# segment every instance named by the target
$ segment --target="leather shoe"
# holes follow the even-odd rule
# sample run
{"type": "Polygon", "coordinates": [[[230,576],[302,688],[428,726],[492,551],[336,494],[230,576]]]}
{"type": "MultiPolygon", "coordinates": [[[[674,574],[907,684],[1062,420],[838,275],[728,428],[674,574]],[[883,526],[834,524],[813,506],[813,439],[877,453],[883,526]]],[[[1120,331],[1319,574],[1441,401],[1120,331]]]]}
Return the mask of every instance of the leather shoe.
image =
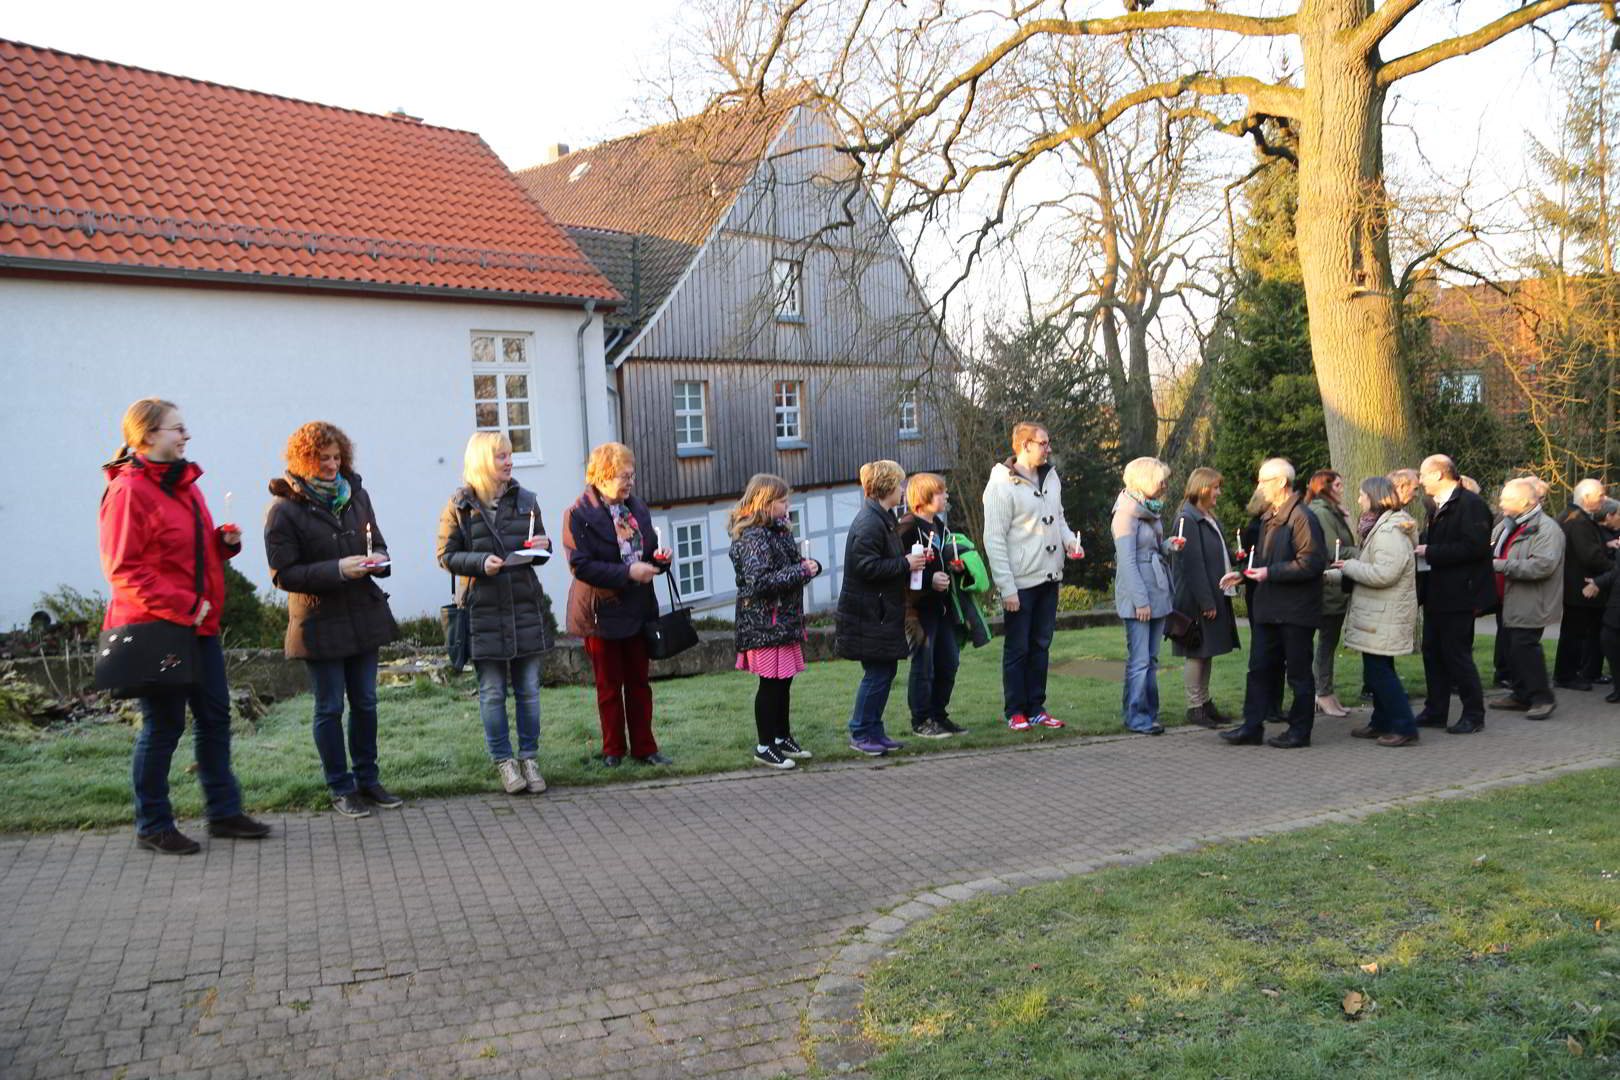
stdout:
{"type": "Polygon", "coordinates": [[[1612,703],[1620,703],[1620,689],[1611,692],[1605,696],[1604,701],[1612,703]]]}
{"type": "Polygon", "coordinates": [[[1577,678],[1575,679],[1555,680],[1554,685],[1558,688],[1579,691],[1590,691],[1593,687],[1592,683],[1583,679],[1577,678]]]}
{"type": "Polygon", "coordinates": [[[622,757],[615,755],[604,755],[602,759],[603,766],[609,768],[618,767],[621,763],[622,757]]]}
{"type": "Polygon", "coordinates": [[[1529,710],[1530,704],[1509,696],[1504,698],[1493,700],[1488,703],[1488,708],[1495,710],[1524,712],[1529,710]]]}
{"type": "Polygon", "coordinates": [[[1353,729],[1350,733],[1351,737],[1359,739],[1376,739],[1385,733],[1368,725],[1353,729]]]}
{"type": "Polygon", "coordinates": [[[672,760],[658,751],[644,757],[636,758],[639,762],[645,765],[662,766],[674,764],[672,760]]]}
{"type": "Polygon", "coordinates": [[[1310,746],[1310,735],[1291,729],[1282,734],[1266,740],[1267,745],[1282,749],[1305,748],[1310,746]]]}
{"type": "Polygon", "coordinates": [[[1420,739],[1418,733],[1404,734],[1388,733],[1377,739],[1377,745],[1388,747],[1402,747],[1419,744],[1420,739]]]}
{"type": "Polygon", "coordinates": [[[1446,721],[1442,719],[1435,718],[1425,712],[1420,712],[1415,718],[1415,722],[1418,727],[1443,728],[1447,726],[1446,721]]]}
{"type": "Polygon", "coordinates": [[[1261,745],[1263,741],[1263,730],[1259,728],[1250,729],[1244,725],[1227,730],[1218,732],[1219,736],[1230,745],[1261,745]]]}
{"type": "Polygon", "coordinates": [[[1210,712],[1207,705],[1189,707],[1186,711],[1186,723],[1209,728],[1217,727],[1218,721],[1210,712]]]}
{"type": "Polygon", "coordinates": [[[272,828],[267,824],[254,820],[243,813],[223,819],[211,820],[207,823],[208,836],[219,838],[248,839],[262,839],[270,834],[272,828]]]}
{"type": "Polygon", "coordinates": [[[1459,735],[1476,733],[1484,729],[1485,725],[1483,720],[1472,721],[1460,720],[1452,724],[1446,729],[1448,733],[1459,735]]]}

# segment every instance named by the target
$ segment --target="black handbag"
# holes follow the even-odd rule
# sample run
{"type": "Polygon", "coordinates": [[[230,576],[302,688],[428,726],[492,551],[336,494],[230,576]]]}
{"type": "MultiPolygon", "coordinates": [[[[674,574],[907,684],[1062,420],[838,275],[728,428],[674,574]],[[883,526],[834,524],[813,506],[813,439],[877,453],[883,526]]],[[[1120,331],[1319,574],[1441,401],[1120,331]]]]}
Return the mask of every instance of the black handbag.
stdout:
{"type": "MultiPolygon", "coordinates": [[[[453,602],[441,607],[441,622],[444,629],[449,668],[454,673],[460,673],[470,661],[470,611],[461,603],[453,602]]],[[[455,577],[452,573],[451,578],[452,597],[456,596],[455,577]]]]}
{"type": "Polygon", "coordinates": [[[671,599],[671,610],[654,618],[642,628],[649,658],[655,660],[669,659],[699,643],[699,636],[692,622],[691,607],[680,607],[680,600],[673,578],[673,570],[665,573],[671,599]]]}
{"type": "MultiPolygon", "coordinates": [[[[93,687],[108,691],[113,698],[140,698],[159,692],[184,690],[198,682],[197,628],[165,620],[124,624],[101,631],[93,669],[93,687]]],[[[204,541],[201,515],[193,502],[195,561],[195,585],[199,607],[204,601],[204,541]]]]}
{"type": "Polygon", "coordinates": [[[1200,649],[1203,643],[1202,623],[1200,619],[1172,609],[1166,618],[1164,629],[1164,636],[1189,651],[1200,649]]]}

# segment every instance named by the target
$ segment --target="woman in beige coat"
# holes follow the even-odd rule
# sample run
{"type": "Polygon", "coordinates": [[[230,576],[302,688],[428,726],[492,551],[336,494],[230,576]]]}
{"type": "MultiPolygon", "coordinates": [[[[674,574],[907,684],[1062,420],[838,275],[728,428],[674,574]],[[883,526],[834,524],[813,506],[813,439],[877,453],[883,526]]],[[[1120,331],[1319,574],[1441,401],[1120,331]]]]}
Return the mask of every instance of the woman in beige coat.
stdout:
{"type": "Polygon", "coordinates": [[[1373,712],[1367,725],[1350,732],[1356,738],[1375,739],[1380,746],[1397,747],[1414,745],[1420,741],[1412,710],[1395,668],[1394,656],[1412,653],[1417,606],[1414,550],[1415,522],[1404,510],[1394,484],[1384,477],[1371,477],[1362,482],[1358,499],[1364,514],[1379,514],[1360,538],[1359,554],[1354,558],[1334,562],[1327,574],[1335,583],[1353,584],[1344,626],[1344,644],[1363,655],[1364,681],[1373,691],[1373,712]]]}

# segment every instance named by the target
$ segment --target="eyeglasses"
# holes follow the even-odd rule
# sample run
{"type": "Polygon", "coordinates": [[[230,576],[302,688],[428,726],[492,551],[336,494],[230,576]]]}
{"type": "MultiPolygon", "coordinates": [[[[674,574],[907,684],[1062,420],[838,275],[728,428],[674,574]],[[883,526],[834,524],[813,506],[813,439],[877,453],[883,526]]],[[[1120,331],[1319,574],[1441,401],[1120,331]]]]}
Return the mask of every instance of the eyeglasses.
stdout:
{"type": "Polygon", "coordinates": [[[188,437],[188,432],[186,426],[182,424],[169,427],[160,427],[155,430],[162,431],[174,431],[178,433],[183,437],[188,437]]]}

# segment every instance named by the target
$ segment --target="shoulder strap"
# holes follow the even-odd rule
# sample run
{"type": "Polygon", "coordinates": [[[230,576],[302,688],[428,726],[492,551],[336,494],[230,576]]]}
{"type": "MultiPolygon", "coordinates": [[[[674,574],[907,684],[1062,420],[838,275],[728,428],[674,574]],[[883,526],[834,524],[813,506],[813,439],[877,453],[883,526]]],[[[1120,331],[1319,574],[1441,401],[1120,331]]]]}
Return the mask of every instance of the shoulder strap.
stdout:
{"type": "Polygon", "coordinates": [[[194,521],[195,577],[195,589],[197,593],[199,608],[204,600],[204,562],[205,558],[203,521],[197,503],[198,496],[194,493],[191,505],[194,521]]]}

